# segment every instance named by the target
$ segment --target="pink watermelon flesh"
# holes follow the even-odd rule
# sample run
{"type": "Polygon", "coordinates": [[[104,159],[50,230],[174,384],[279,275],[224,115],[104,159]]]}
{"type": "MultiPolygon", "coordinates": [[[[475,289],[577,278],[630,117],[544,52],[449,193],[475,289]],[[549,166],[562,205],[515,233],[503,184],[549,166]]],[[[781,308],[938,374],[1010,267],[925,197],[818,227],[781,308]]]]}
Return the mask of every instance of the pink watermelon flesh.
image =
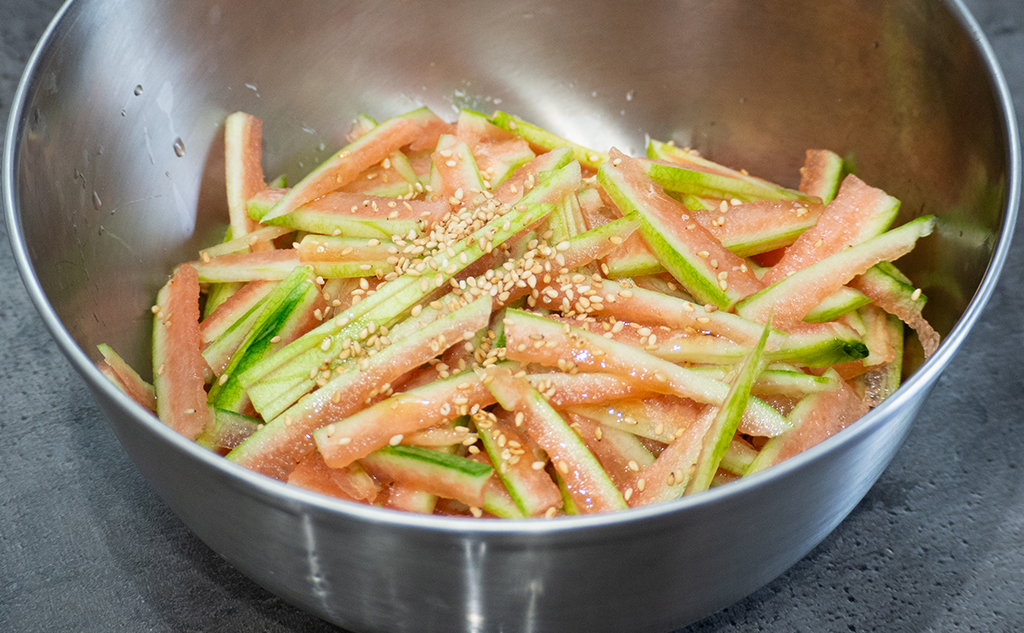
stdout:
{"type": "Polygon", "coordinates": [[[610,511],[625,508],[626,504],[621,494],[579,437],[527,381],[515,377],[506,367],[494,366],[487,370],[488,385],[506,411],[523,412],[522,431],[547,453],[566,485],[576,507],[583,513],[610,511]]]}
{"type": "Polygon", "coordinates": [[[270,292],[276,284],[272,281],[254,281],[247,284],[233,294],[226,300],[209,316],[200,323],[200,332],[204,347],[213,341],[256,303],[270,292]]]}
{"type": "Polygon", "coordinates": [[[351,501],[361,501],[372,503],[376,496],[376,491],[374,488],[372,496],[361,495],[349,485],[345,486],[340,485],[348,473],[343,469],[333,469],[327,466],[320,455],[314,452],[308,455],[303,461],[296,466],[287,479],[287,483],[301,487],[315,492],[351,501]]]}
{"type": "Polygon", "coordinates": [[[887,285],[879,283],[873,283],[868,277],[862,276],[854,279],[850,282],[850,286],[859,290],[872,299],[877,306],[899,318],[916,331],[925,353],[925,359],[930,358],[938,349],[941,338],[938,333],[922,315],[921,310],[921,305],[908,297],[904,297],[892,292],[887,285]]]}
{"type": "Polygon", "coordinates": [[[591,372],[583,372],[572,374],[561,372],[552,372],[548,373],[532,373],[526,377],[534,385],[542,383],[546,384],[545,396],[555,409],[561,409],[574,405],[607,403],[628,397],[642,397],[653,393],[634,383],[610,374],[591,372]]]}
{"type": "Polygon", "coordinates": [[[435,145],[440,135],[451,131],[452,126],[432,114],[394,117],[381,124],[362,137],[333,156],[296,185],[265,217],[265,221],[284,215],[309,202],[340,188],[356,179],[361,172],[383,161],[392,152],[408,145],[414,150],[421,149],[435,145]]]}
{"type": "Polygon", "coordinates": [[[801,415],[799,427],[771,441],[781,443],[769,465],[775,465],[817,444],[838,432],[868,412],[868,407],[845,382],[840,381],[840,387],[836,390],[819,392],[806,397],[813,400],[814,405],[801,415]]]}
{"type": "Polygon", "coordinates": [[[156,401],[153,387],[144,381],[134,369],[127,365],[121,357],[105,346],[100,346],[104,357],[99,366],[102,372],[139,405],[154,413],[156,412],[156,401]]]}
{"type": "Polygon", "coordinates": [[[261,165],[262,120],[245,112],[237,112],[228,116],[225,125],[225,152],[227,197],[230,223],[233,237],[238,238],[251,232],[257,225],[247,215],[247,201],[265,188],[263,171],[261,165]]]}
{"type": "Polygon", "coordinates": [[[681,496],[691,475],[691,468],[696,462],[701,450],[704,435],[710,429],[719,408],[708,405],[697,420],[687,428],[685,432],[666,447],[652,465],[636,475],[630,485],[634,491],[629,502],[632,508],[677,498],[681,496]]]}
{"type": "Polygon", "coordinates": [[[761,280],[766,286],[776,283],[792,273],[842,250],[863,241],[862,231],[867,223],[876,217],[877,209],[892,200],[884,191],[870,186],[851,174],[843,181],[836,199],[826,207],[815,226],[807,230],[787,249],[781,260],[765,273],[761,280]]]}
{"type": "Polygon", "coordinates": [[[154,387],[156,395],[158,415],[166,424],[193,441],[210,421],[204,377],[206,363],[201,354],[201,341],[199,327],[199,279],[196,270],[188,264],[183,264],[158,295],[159,312],[154,316],[154,387]]]}
{"type": "Polygon", "coordinates": [[[464,398],[468,406],[487,406],[494,403],[493,396],[474,374],[471,373],[408,392],[401,393],[312,433],[317,445],[327,464],[335,468],[344,467],[378,449],[388,445],[396,437],[433,427],[458,417],[459,407],[450,404],[464,398]]]}

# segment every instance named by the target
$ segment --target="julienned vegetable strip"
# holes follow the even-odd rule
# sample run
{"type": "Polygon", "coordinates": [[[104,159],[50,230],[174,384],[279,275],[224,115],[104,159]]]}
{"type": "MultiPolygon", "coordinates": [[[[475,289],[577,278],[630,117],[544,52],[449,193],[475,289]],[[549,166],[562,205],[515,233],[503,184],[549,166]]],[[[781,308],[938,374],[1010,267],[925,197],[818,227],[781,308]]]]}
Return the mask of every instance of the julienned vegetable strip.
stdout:
{"type": "Polygon", "coordinates": [[[745,408],[751,396],[751,390],[756,379],[766,364],[763,360],[763,351],[769,334],[771,317],[756,347],[737,369],[728,394],[719,409],[710,427],[703,437],[702,447],[697,459],[694,470],[687,484],[687,492],[693,493],[708,489],[715,474],[736,433],[745,408]]]}
{"type": "MultiPolygon", "coordinates": [[[[577,369],[605,371],[639,383],[653,391],[681,396],[702,403],[721,405],[728,392],[727,385],[693,370],[664,361],[635,348],[592,333],[518,310],[509,310],[506,320],[506,357],[513,360],[540,363],[567,371],[577,369]],[[571,360],[552,353],[558,349],[571,360]]],[[[747,426],[745,431],[769,437],[779,434],[788,428],[788,424],[778,412],[757,399],[753,399],[749,410],[744,416],[747,426]]]]}
{"type": "Polygon", "coordinates": [[[309,202],[329,193],[354,180],[363,171],[382,161],[393,151],[410,144],[426,147],[434,145],[439,137],[449,126],[424,107],[404,115],[390,119],[374,128],[326,161],[287,193],[263,218],[263,222],[282,216],[309,202]]]}
{"type": "Polygon", "coordinates": [[[517,378],[505,367],[496,366],[488,369],[484,375],[485,382],[504,409],[524,414],[517,421],[528,435],[546,452],[565,484],[577,508],[584,512],[596,512],[626,508],[626,502],[607,474],[576,432],[572,430],[531,384],[522,378],[517,378]]]}
{"type": "Polygon", "coordinates": [[[490,313],[490,299],[483,297],[445,315],[441,310],[430,308],[410,320],[417,330],[408,333],[401,346],[392,345],[371,357],[356,362],[326,382],[322,387],[275,418],[228,455],[229,459],[275,478],[284,478],[300,459],[313,449],[312,433],[363,408],[366,400],[388,392],[386,386],[407,372],[428,361],[461,339],[464,332],[477,330],[485,326],[490,313]]]}
{"type": "Polygon", "coordinates": [[[377,123],[365,114],[358,117],[348,145],[289,190],[281,179],[264,188],[259,143],[260,121],[243,113],[232,114],[225,127],[231,228],[224,239],[179,268],[156,298],[152,388],[106,345],[100,367],[118,386],[184,436],[257,472],[340,499],[414,512],[517,518],[609,511],[674,499],[757,472],[839,431],[895,391],[902,372],[903,319],[917,330],[928,354],[939,340],[921,313],[925,297],[891,262],[932,231],[934,219],[922,217],[886,232],[900,205],[897,199],[850,176],[839,186],[843,160],[827,150],[809,150],[797,192],[654,140],[645,159],[589,149],[509,114],[482,115],[464,110],[452,125],[423,108],[377,123]],[[206,307],[200,320],[201,294],[207,287],[206,307]]]}
{"type": "Polygon", "coordinates": [[[736,309],[740,315],[757,322],[764,322],[771,311],[783,306],[785,315],[779,319],[779,326],[784,328],[792,326],[825,297],[831,294],[858,275],[862,274],[881,261],[891,261],[899,258],[912,250],[917,240],[931,233],[935,225],[935,216],[925,216],[842,251],[798,271],[740,302],[736,309]]]}
{"type": "Polygon", "coordinates": [[[642,169],[635,159],[616,153],[612,162],[604,164],[598,172],[599,182],[623,212],[637,213],[641,220],[640,232],[663,267],[700,302],[727,309],[744,297],[761,289],[763,285],[742,259],[728,250],[691,216],[685,206],[672,199],[655,183],[644,177],[642,169]]]}
{"type": "Polygon", "coordinates": [[[207,397],[204,387],[203,370],[205,363],[200,353],[199,314],[199,297],[200,291],[198,273],[188,264],[182,266],[160,291],[154,308],[153,359],[153,374],[158,416],[169,426],[190,439],[195,439],[209,422],[210,416],[206,401],[207,397]]]}
{"type": "MultiPolygon", "coordinates": [[[[243,238],[252,232],[255,227],[253,222],[247,216],[247,201],[265,188],[263,172],[260,160],[260,149],[262,138],[262,120],[243,112],[237,112],[228,116],[225,122],[225,177],[230,224],[234,238],[243,238]]],[[[270,248],[266,240],[261,240],[266,247],[270,248]]]]}
{"type": "MultiPolygon", "coordinates": [[[[534,188],[510,210],[488,202],[481,217],[491,217],[483,226],[449,245],[428,258],[421,259],[422,265],[411,266],[372,295],[354,305],[343,314],[311,331],[291,345],[248,370],[240,379],[250,393],[254,406],[266,417],[273,417],[315,386],[315,372],[310,376],[311,371],[340,354],[343,341],[350,339],[372,323],[375,328],[392,324],[415,305],[444,290],[455,275],[529,226],[544,219],[553,209],[553,203],[577,187],[580,173],[578,165],[571,163],[534,188]]],[[[400,246],[406,247],[406,241],[399,237],[400,246]]]]}

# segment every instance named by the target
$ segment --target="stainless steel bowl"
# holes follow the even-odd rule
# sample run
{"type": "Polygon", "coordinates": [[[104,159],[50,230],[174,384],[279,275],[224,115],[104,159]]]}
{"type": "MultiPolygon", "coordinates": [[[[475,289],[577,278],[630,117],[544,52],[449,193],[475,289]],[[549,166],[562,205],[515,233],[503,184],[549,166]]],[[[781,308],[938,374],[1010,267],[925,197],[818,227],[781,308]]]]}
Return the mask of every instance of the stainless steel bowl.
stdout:
{"type": "Polygon", "coordinates": [[[3,186],[12,243],[29,291],[57,341],[86,381],[128,453],[159,493],[199,537],[255,581],[287,600],[352,630],[425,631],[659,631],[677,627],[724,607],[768,582],[810,550],[854,507],[893,456],[919,408],[987,301],[1009,245],[1020,189],[1019,141],[1007,90],[981,32],[958,2],[817,0],[472,3],[296,2],[81,0],[66,5],[32,56],[13,108],[4,153],[3,186]],[[235,466],[182,439],[114,389],[91,364],[97,342],[111,343],[137,367],[147,367],[151,302],[174,262],[191,258],[225,216],[221,122],[230,111],[246,110],[264,119],[267,174],[301,175],[338,146],[351,116],[363,110],[381,119],[422,104],[452,116],[456,106],[506,109],[589,145],[642,151],[645,134],[697,147],[715,159],[791,184],[806,147],[827,147],[854,158],[861,176],[903,199],[902,220],[930,212],[941,216],[940,228],[901,264],[931,298],[927,315],[945,336],[943,347],[890,400],[842,433],[779,467],[694,498],[619,514],[527,522],[474,521],[416,516],[348,504],[284,486],[235,466]]]}

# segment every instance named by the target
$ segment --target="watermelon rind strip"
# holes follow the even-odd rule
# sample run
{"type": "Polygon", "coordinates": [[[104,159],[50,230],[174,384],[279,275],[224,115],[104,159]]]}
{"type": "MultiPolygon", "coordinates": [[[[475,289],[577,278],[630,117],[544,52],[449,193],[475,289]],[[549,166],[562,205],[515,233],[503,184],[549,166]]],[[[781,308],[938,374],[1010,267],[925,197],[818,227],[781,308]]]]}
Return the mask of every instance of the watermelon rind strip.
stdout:
{"type": "MultiPolygon", "coordinates": [[[[274,417],[314,386],[315,382],[309,375],[311,369],[319,366],[325,358],[333,358],[337,356],[345,339],[353,336],[372,322],[377,326],[390,326],[404,313],[435,289],[433,285],[426,291],[421,289],[421,277],[406,274],[385,284],[375,293],[346,310],[344,314],[319,326],[249,370],[241,378],[257,410],[267,417],[274,417]],[[269,407],[270,401],[276,401],[276,406],[269,407]]],[[[454,256],[441,252],[436,257],[439,261],[439,275],[443,285],[462,270],[485,254],[479,242],[485,237],[495,248],[553,211],[553,204],[534,202],[565,190],[574,191],[579,181],[579,166],[571,163],[557,171],[557,176],[546,180],[535,187],[509,212],[491,221],[468,238],[450,247],[454,256]],[[458,257],[465,252],[465,263],[458,257]]]]}
{"type": "Polygon", "coordinates": [[[686,490],[687,494],[707,490],[710,486],[713,478],[736,433],[745,409],[751,397],[751,390],[759,374],[763,371],[766,364],[763,353],[770,330],[770,318],[757,345],[738,368],[738,373],[710,428],[705,434],[701,451],[694,470],[687,484],[686,490]]]}

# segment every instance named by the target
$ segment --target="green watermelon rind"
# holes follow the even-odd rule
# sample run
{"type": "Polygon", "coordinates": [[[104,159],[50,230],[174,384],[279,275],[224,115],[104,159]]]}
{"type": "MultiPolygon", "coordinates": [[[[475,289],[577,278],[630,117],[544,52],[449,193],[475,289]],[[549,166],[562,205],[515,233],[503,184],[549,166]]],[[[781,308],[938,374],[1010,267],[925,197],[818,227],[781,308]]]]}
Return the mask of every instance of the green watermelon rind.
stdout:
{"type": "Polygon", "coordinates": [[[498,367],[486,371],[491,378],[487,385],[500,405],[508,411],[527,411],[527,416],[545,429],[545,437],[540,437],[531,432],[530,422],[524,422],[524,431],[547,452],[552,459],[571,459],[571,467],[582,473],[582,478],[593,483],[594,488],[588,491],[591,495],[600,499],[599,503],[610,508],[624,509],[628,507],[624,498],[600,463],[578,435],[527,380],[514,377],[506,367],[498,367]]]}
{"type": "MultiPolygon", "coordinates": [[[[816,280],[832,276],[833,272],[841,267],[855,265],[860,261],[872,258],[876,252],[884,252],[888,249],[901,252],[909,252],[919,238],[929,235],[935,227],[935,216],[923,216],[868,240],[825,258],[798,271],[776,283],[740,301],[736,306],[736,314],[757,321],[757,317],[773,309],[784,298],[800,294],[803,285],[812,283],[816,280]]],[[[858,274],[862,274],[875,264],[872,264],[842,280],[844,284],[858,274]]],[[[879,261],[886,258],[880,255],[879,261]]]]}
{"type": "Polygon", "coordinates": [[[421,481],[439,482],[440,488],[426,491],[447,498],[453,498],[471,505],[482,505],[484,498],[484,487],[494,471],[492,467],[470,459],[438,450],[413,446],[398,445],[381,448],[361,460],[365,469],[379,474],[385,470],[389,476],[402,481],[421,481]]]}
{"type": "Polygon", "coordinates": [[[832,321],[867,304],[871,303],[871,299],[858,290],[845,286],[825,299],[803,317],[803,321],[810,323],[819,323],[832,321]]]}
{"type": "Polygon", "coordinates": [[[740,425],[740,421],[749,401],[752,397],[751,392],[754,383],[766,364],[763,354],[770,330],[770,323],[765,327],[757,345],[739,367],[734,381],[711,426],[704,436],[702,449],[686,487],[686,492],[690,493],[707,490],[740,425]]]}
{"type": "MultiPolygon", "coordinates": [[[[453,344],[457,342],[454,333],[486,323],[490,313],[489,298],[483,297],[449,313],[429,306],[416,316],[409,318],[395,326],[391,333],[398,340],[405,340],[405,345],[398,343],[389,346],[367,359],[367,363],[361,367],[354,362],[338,366],[342,369],[309,397],[283,406],[279,401],[270,401],[280,411],[272,416],[264,416],[268,423],[229,454],[228,459],[250,467],[268,459],[289,461],[302,456],[291,454],[295,447],[281,448],[280,443],[289,434],[291,427],[302,430],[303,434],[312,433],[332,420],[323,418],[328,404],[337,398],[347,403],[361,401],[366,396],[361,392],[354,395],[353,390],[361,388],[364,376],[381,374],[381,382],[389,382],[430,359],[410,355],[410,349],[428,341],[435,340],[440,334],[447,334],[453,344]]],[[[255,393],[249,389],[250,399],[255,393]]]]}
{"type": "Polygon", "coordinates": [[[248,396],[238,376],[261,359],[273,349],[273,341],[295,318],[300,317],[307,306],[318,298],[319,292],[311,268],[299,266],[269,294],[250,330],[243,341],[232,355],[219,380],[211,387],[208,398],[211,405],[217,408],[240,412],[240,407],[248,403],[248,396]]]}
{"type": "Polygon", "coordinates": [[[574,158],[582,165],[595,170],[609,160],[609,155],[604,152],[595,151],[580,145],[508,113],[497,110],[490,119],[491,123],[514,134],[523,138],[532,145],[547,150],[551,150],[561,147],[566,147],[572,149],[574,158]]]}
{"type": "MultiPolygon", "coordinates": [[[[372,128],[340,151],[335,153],[307,175],[285,194],[263,218],[264,222],[284,215],[296,209],[306,202],[345,185],[345,182],[337,182],[335,175],[342,163],[351,160],[381,136],[391,132],[395,127],[412,122],[416,125],[424,125],[435,120],[440,121],[426,106],[389,119],[372,128]]],[[[386,156],[375,157],[369,161],[372,165],[380,161],[386,156]]],[[[393,146],[387,153],[399,149],[393,146]]]]}
{"type": "Polygon", "coordinates": [[[598,180],[624,214],[636,213],[640,224],[640,231],[655,257],[691,295],[703,303],[713,304],[721,308],[727,308],[735,302],[734,298],[720,288],[718,281],[696,253],[692,252],[688,245],[673,237],[671,229],[664,226],[648,211],[644,202],[631,188],[621,173],[607,162],[598,171],[598,180]]]}
{"type": "MultiPolygon", "coordinates": [[[[337,318],[324,323],[246,372],[241,378],[258,410],[272,400],[280,403],[273,409],[275,416],[314,386],[316,380],[309,377],[310,370],[321,365],[324,358],[336,357],[344,340],[353,336],[372,322],[377,327],[391,325],[433,290],[422,291],[419,277],[405,275],[387,283],[374,294],[346,310],[343,316],[349,321],[339,327],[337,318]],[[329,347],[321,350],[321,345],[330,337],[329,347]]],[[[554,204],[537,202],[549,196],[560,196],[563,189],[574,191],[579,181],[579,167],[573,162],[558,170],[559,176],[537,185],[508,213],[491,221],[468,238],[452,246],[453,257],[443,253],[439,257],[439,273],[444,283],[486,253],[480,245],[480,237],[487,237],[496,248],[530,225],[541,220],[553,211],[554,204]],[[467,255],[465,264],[457,257],[462,253],[467,255]]]]}

